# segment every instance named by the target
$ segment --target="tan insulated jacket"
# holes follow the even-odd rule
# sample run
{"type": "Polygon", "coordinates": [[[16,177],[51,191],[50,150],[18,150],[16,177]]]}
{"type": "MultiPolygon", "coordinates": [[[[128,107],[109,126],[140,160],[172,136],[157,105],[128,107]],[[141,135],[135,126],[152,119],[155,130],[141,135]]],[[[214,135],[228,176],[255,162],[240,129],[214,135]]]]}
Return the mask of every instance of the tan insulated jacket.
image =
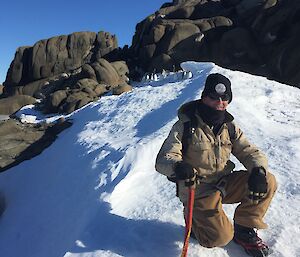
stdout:
{"type": "MultiPolygon", "coordinates": [[[[201,181],[207,183],[212,183],[216,182],[223,176],[228,174],[233,170],[226,166],[231,153],[245,166],[247,170],[251,171],[253,167],[263,166],[267,171],[267,160],[264,154],[254,145],[249,142],[241,130],[233,122],[234,132],[234,138],[230,139],[229,130],[225,122],[216,136],[215,136],[211,128],[205,124],[195,110],[198,125],[188,145],[185,157],[185,162],[189,163],[195,170],[198,176],[202,177],[201,181]]],[[[183,160],[182,151],[182,139],[184,123],[190,120],[187,114],[188,110],[195,107],[199,100],[185,104],[178,111],[179,119],[173,126],[168,136],[164,142],[158,154],[155,167],[158,172],[169,177],[174,176],[174,167],[175,163],[183,160]]],[[[226,111],[226,122],[232,122],[233,116],[226,111]]]]}

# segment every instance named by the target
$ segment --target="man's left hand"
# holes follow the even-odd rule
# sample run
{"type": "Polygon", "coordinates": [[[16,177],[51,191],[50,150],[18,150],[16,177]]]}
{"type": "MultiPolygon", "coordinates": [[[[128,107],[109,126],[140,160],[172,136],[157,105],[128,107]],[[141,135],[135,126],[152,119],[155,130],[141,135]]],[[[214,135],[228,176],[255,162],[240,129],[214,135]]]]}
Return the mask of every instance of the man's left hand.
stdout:
{"type": "Polygon", "coordinates": [[[249,198],[254,204],[256,204],[266,195],[267,191],[267,187],[266,172],[264,168],[262,167],[256,167],[252,169],[252,170],[248,180],[249,198]]]}

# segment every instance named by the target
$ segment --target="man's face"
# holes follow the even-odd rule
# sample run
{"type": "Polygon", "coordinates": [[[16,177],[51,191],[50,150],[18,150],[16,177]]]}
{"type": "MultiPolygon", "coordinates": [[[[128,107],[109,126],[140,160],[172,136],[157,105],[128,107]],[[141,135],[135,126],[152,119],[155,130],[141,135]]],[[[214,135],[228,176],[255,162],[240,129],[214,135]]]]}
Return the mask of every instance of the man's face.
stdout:
{"type": "Polygon", "coordinates": [[[226,109],[229,103],[228,99],[227,101],[226,99],[225,101],[220,98],[218,99],[213,99],[208,96],[205,96],[202,100],[203,103],[216,110],[223,111],[226,109]]]}

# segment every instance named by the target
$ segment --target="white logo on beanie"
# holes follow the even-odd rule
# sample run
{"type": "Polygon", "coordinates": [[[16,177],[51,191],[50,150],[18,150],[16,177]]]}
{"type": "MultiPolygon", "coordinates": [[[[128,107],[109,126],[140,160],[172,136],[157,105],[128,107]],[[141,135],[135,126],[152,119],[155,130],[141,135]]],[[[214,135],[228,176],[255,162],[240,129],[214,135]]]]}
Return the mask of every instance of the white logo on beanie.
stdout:
{"type": "Polygon", "coordinates": [[[219,95],[220,93],[220,95],[225,93],[226,91],[226,87],[223,83],[219,83],[215,86],[215,90],[219,95]]]}

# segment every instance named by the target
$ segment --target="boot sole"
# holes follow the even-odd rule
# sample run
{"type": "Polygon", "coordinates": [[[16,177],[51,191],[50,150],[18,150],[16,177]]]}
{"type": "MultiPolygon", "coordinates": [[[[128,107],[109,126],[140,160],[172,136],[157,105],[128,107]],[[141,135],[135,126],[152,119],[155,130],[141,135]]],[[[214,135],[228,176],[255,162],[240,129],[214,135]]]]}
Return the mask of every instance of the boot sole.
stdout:
{"type": "Polygon", "coordinates": [[[254,255],[249,250],[245,248],[234,239],[232,240],[238,245],[243,248],[246,253],[250,256],[255,257],[265,257],[270,256],[273,252],[268,246],[268,253],[266,254],[261,251],[258,254],[254,255]]]}

